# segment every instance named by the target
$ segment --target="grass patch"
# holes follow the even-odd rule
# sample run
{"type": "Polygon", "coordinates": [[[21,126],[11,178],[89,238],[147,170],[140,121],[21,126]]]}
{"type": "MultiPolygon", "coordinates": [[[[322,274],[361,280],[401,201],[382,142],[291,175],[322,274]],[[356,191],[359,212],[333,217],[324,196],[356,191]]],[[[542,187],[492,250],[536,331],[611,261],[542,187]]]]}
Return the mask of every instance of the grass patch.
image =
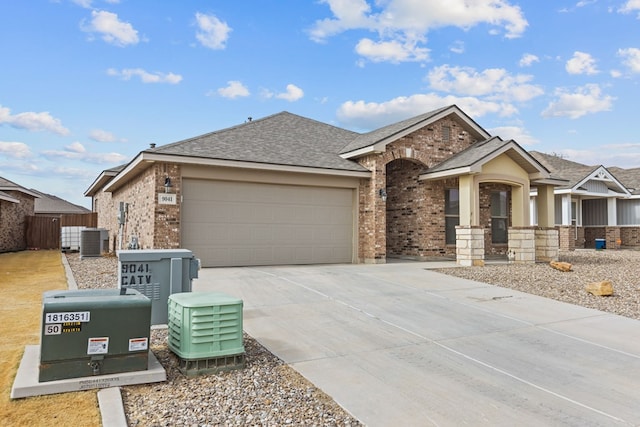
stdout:
{"type": "Polygon", "coordinates": [[[24,251],[20,252],[0,254],[0,289],[2,300],[0,307],[0,323],[2,330],[0,337],[0,426],[50,426],[54,425],[97,426],[102,424],[95,390],[10,400],[10,394],[17,370],[26,345],[40,344],[40,327],[42,316],[42,293],[49,290],[62,290],[68,288],[60,251],[24,251]]]}

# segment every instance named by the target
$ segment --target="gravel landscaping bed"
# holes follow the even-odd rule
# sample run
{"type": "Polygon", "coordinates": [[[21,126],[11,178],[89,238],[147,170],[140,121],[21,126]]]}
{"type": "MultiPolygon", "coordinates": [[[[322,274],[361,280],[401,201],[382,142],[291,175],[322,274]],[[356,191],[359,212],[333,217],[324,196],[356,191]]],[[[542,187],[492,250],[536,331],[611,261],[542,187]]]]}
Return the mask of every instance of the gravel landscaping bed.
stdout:
{"type": "MultiPolygon", "coordinates": [[[[163,383],[122,387],[123,400],[129,425],[160,426],[266,425],[357,426],[363,425],[352,417],[329,397],[264,348],[245,333],[246,367],[240,370],[188,378],[179,371],[177,357],[167,349],[167,329],[153,329],[151,339],[151,349],[167,371],[167,381],[163,383]]],[[[640,251],[623,250],[613,251],[576,250],[562,253],[559,260],[572,263],[572,271],[564,272],[551,268],[548,263],[528,264],[489,263],[484,267],[450,268],[434,270],[446,274],[512,289],[633,318],[640,320],[640,251]],[[614,295],[606,297],[592,295],[585,290],[586,284],[608,280],[613,283],[614,295]]],[[[109,256],[80,260],[78,253],[69,253],[67,258],[79,288],[117,288],[117,257],[109,256]]]]}
{"type": "Polygon", "coordinates": [[[572,263],[572,271],[562,272],[553,268],[547,263],[525,264],[489,263],[484,267],[452,268],[434,270],[445,274],[508,288],[565,302],[616,314],[640,320],[640,251],[630,250],[578,250],[569,252],[560,252],[559,261],[572,263]],[[586,284],[608,280],[612,282],[614,292],[613,296],[595,296],[585,291],[586,284]]]}
{"type": "MultiPolygon", "coordinates": [[[[167,382],[123,387],[121,392],[129,426],[239,426],[256,425],[269,426],[292,425],[319,426],[362,426],[360,422],[354,418],[328,396],[246,334],[244,340],[246,365],[243,369],[188,378],[178,370],[178,359],[167,347],[167,329],[153,329],[151,336],[151,350],[166,370],[167,382]]],[[[79,289],[96,288],[116,288],[118,279],[117,272],[117,258],[112,256],[80,259],[78,253],[68,253],[67,258],[79,289]]]]}

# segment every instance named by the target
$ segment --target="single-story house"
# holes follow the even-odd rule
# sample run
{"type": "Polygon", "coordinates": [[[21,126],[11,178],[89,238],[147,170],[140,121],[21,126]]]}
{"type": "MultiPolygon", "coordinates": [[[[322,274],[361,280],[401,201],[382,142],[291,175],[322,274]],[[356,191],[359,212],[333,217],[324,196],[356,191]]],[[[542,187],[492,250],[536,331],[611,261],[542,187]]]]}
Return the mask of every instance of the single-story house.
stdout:
{"type": "Polygon", "coordinates": [[[27,248],[26,237],[26,217],[34,215],[34,204],[38,194],[15,183],[4,178],[0,177],[0,252],[8,252],[24,250],[27,248]]]}
{"type": "MultiPolygon", "coordinates": [[[[594,248],[596,239],[603,239],[607,248],[634,247],[640,246],[640,168],[624,169],[616,167],[590,166],[570,161],[559,156],[532,151],[530,154],[549,170],[553,176],[565,180],[565,184],[555,187],[555,216],[554,222],[559,230],[560,249],[567,250],[578,248],[594,248]]],[[[532,223],[536,223],[535,218],[537,195],[533,190],[531,199],[532,223]]]]}
{"type": "Polygon", "coordinates": [[[482,264],[489,254],[509,254],[517,262],[556,259],[558,251],[558,232],[555,226],[554,188],[567,182],[554,178],[550,170],[513,140],[505,141],[490,134],[454,104],[365,133],[358,133],[285,112],[162,146],[151,145],[125,165],[102,172],[86,191],[98,216],[98,227],[110,230],[110,249],[125,248],[133,242],[139,248],[186,248],[192,250],[205,267],[253,265],[335,263],[382,263],[391,258],[428,259],[434,257],[454,257],[463,265],[482,264]],[[533,189],[536,195],[535,212],[536,226],[531,226],[530,194],[533,189]]]}
{"type": "Polygon", "coordinates": [[[35,216],[60,217],[63,215],[86,214],[91,213],[91,210],[79,205],[74,204],[58,197],[54,195],[47,194],[34,189],[30,190],[39,196],[35,199],[34,210],[35,216]]]}

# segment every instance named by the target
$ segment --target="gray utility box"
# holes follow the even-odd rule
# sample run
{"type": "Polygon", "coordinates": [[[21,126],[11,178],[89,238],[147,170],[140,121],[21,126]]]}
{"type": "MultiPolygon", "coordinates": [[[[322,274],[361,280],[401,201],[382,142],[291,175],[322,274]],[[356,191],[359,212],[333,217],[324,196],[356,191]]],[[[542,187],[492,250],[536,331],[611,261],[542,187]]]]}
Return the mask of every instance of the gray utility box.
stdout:
{"type": "Polygon", "coordinates": [[[151,249],[147,250],[122,250],[117,252],[119,273],[118,288],[134,288],[152,300],[151,325],[168,324],[168,299],[171,294],[183,292],[191,292],[192,286],[192,279],[197,278],[200,264],[191,251],[184,249],[151,249]]]}
{"type": "Polygon", "coordinates": [[[71,291],[48,291],[43,294],[43,306],[39,374],[39,382],[117,373],[147,370],[150,333],[151,300],[135,290],[127,289],[124,293],[116,289],[88,289],[71,291]]]}

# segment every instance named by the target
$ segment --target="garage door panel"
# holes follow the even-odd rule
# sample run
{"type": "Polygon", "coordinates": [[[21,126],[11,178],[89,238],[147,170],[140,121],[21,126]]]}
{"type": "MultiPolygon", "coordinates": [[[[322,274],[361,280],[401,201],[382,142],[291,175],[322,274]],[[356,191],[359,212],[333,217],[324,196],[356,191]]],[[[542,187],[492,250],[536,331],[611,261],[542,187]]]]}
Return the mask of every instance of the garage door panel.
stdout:
{"type": "Polygon", "coordinates": [[[203,266],[269,265],[276,264],[337,263],[352,261],[354,212],[353,203],[353,189],[315,187],[183,179],[182,233],[182,246],[191,250],[201,259],[203,266]]]}

